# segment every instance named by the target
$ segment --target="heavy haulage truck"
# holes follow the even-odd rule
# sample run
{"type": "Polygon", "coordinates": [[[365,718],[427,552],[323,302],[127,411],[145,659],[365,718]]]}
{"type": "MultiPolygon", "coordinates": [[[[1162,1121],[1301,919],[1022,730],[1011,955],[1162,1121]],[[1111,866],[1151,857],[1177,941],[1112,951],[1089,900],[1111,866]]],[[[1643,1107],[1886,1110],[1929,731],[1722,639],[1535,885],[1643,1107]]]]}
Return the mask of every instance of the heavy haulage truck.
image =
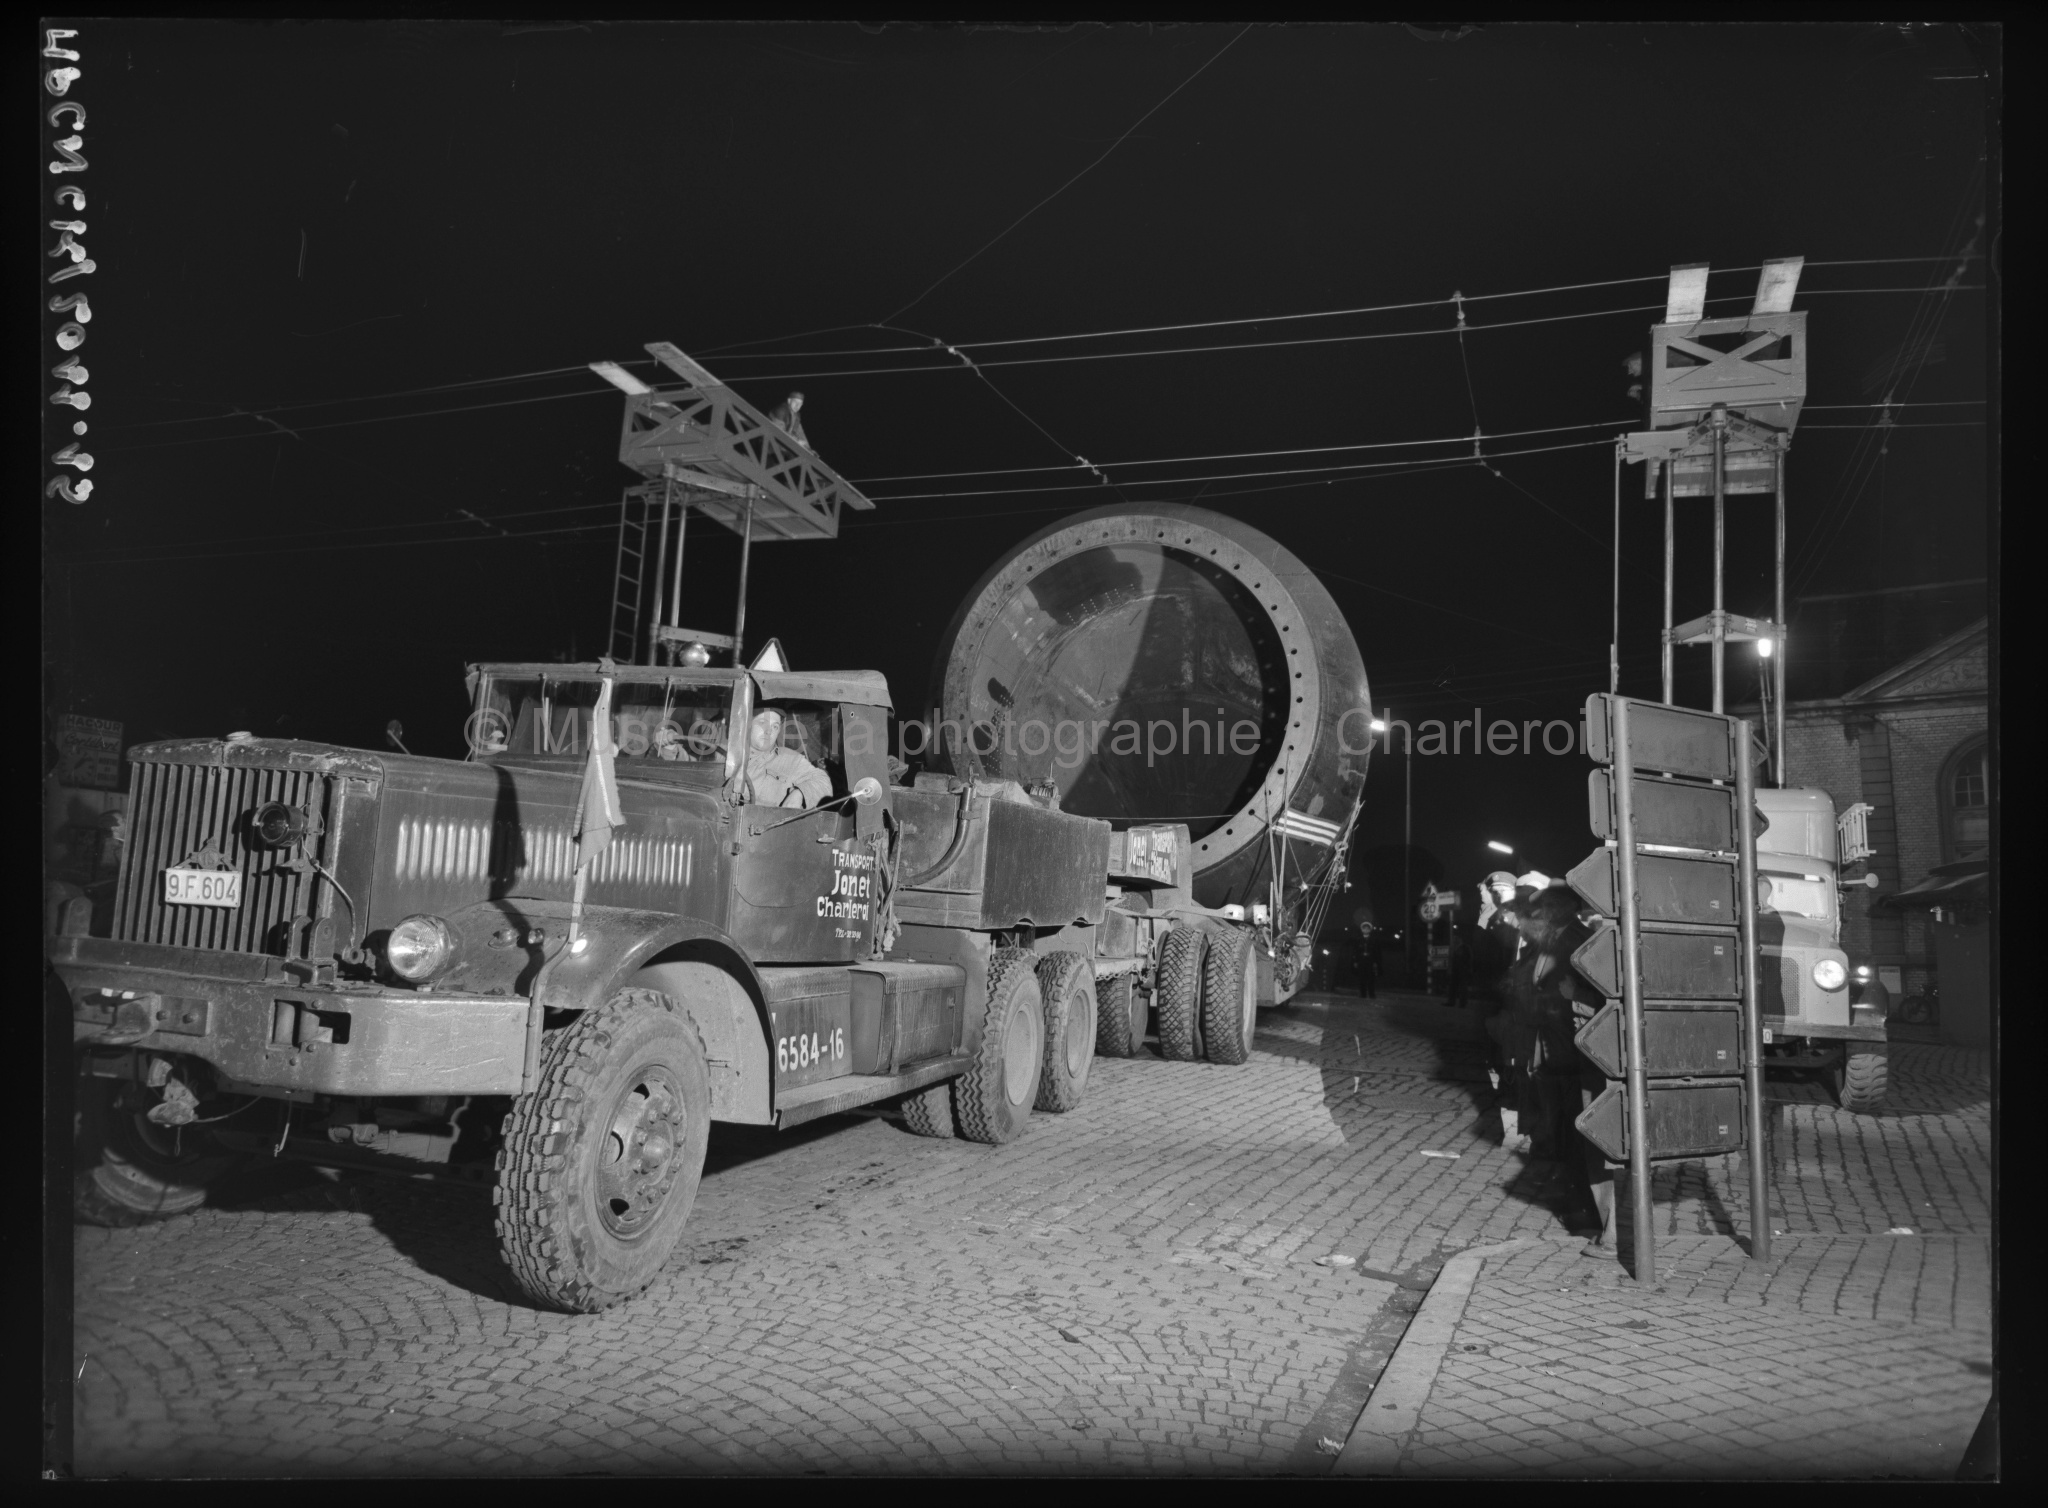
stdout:
{"type": "Polygon", "coordinates": [[[1007,782],[926,776],[913,788],[888,784],[883,678],[872,672],[798,674],[733,668],[475,665],[471,759],[452,761],[236,736],[135,748],[129,834],[109,937],[78,935],[89,913],[76,907],[50,951],[67,991],[104,1158],[80,1178],[85,1214],[111,1221],[189,1209],[234,1156],[286,1153],[330,1163],[439,1165],[493,1175],[504,1258],[535,1301],[589,1311],[639,1291],[661,1268],[689,1217],[712,1120],[779,1126],[894,1099],[914,1132],[1004,1144],[1022,1133],[1032,1110],[1065,1111],[1080,1101],[1096,1048],[1096,969],[1119,981],[1147,969],[1126,904],[1179,895],[1186,848],[1171,829],[1113,837],[1107,822],[1064,813],[1007,782]],[[753,804],[735,738],[763,708],[782,712],[786,746],[829,774],[835,796],[809,809],[753,804]],[[622,826],[590,867],[581,905],[575,900],[575,837],[594,706],[608,679],[622,826]]]}
{"type": "Polygon", "coordinates": [[[1061,810],[1060,787],[987,770],[890,771],[887,686],[877,672],[792,672],[776,654],[741,663],[746,550],[755,540],[830,536],[843,506],[869,506],[800,444],[669,346],[649,347],[687,386],[630,390],[621,457],[649,480],[623,503],[615,622],[632,589],[628,647],[647,637],[649,664],[474,664],[464,760],[231,735],[132,748],[127,834],[111,918],[96,930],[89,905],[61,907],[48,955],[73,1019],[85,1133],[75,1195],[82,1217],[116,1225],[185,1212],[239,1159],[281,1157],[491,1180],[504,1260],[534,1302],[592,1312],[638,1292],[659,1272],[689,1220],[712,1121],[783,1127],[861,1106],[894,1103],[910,1131],[1000,1145],[1022,1134],[1031,1113],[1078,1105],[1096,1052],[1136,1053],[1154,1004],[1169,1055],[1244,1062],[1270,969],[1250,907],[1198,897],[1199,839],[1182,820],[1123,822],[1061,810]],[[730,637],[679,628],[682,524],[691,508],[742,533],[742,615],[730,637]],[[747,737],[761,711],[779,712],[779,749],[828,783],[831,795],[795,807],[759,800],[747,737]],[[609,743],[621,822],[593,853],[585,833],[593,739],[609,743]],[[636,572],[653,533],[658,539],[650,600],[636,572]]]}

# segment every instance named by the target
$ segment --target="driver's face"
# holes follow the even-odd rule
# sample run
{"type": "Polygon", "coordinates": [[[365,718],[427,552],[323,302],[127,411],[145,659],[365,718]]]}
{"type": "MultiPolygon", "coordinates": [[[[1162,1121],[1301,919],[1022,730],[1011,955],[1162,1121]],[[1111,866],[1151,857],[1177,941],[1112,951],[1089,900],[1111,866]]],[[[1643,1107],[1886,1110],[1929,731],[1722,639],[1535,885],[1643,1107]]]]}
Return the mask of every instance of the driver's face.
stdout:
{"type": "Polygon", "coordinates": [[[772,711],[764,711],[757,714],[751,721],[749,732],[749,744],[754,751],[765,753],[771,752],[779,745],[782,723],[780,714],[772,711]]]}

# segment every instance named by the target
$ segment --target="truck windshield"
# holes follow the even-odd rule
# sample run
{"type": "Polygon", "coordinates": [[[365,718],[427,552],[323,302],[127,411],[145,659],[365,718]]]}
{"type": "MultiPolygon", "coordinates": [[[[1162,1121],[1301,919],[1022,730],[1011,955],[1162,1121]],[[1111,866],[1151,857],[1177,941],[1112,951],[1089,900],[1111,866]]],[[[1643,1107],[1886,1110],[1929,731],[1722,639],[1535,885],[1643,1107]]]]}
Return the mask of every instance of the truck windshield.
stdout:
{"type": "MultiPolygon", "coordinates": [[[[578,755],[589,749],[591,715],[600,688],[597,680],[543,678],[489,680],[465,730],[470,749],[479,757],[508,753],[578,755]]],[[[725,755],[731,688],[722,684],[615,682],[611,703],[613,737],[621,759],[722,763],[725,755]]]]}
{"type": "Polygon", "coordinates": [[[1827,880],[1779,874],[1766,874],[1770,889],[1769,907],[1776,912],[1825,920],[1830,916],[1830,884],[1827,880]]]}

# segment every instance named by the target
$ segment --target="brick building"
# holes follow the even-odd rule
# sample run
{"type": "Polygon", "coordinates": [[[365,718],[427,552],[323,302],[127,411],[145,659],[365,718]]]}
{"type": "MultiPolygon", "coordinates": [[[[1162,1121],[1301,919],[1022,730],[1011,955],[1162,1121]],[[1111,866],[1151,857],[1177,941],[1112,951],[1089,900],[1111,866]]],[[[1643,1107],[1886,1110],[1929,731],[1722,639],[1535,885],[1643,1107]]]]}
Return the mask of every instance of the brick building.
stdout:
{"type": "MultiPolygon", "coordinates": [[[[1843,945],[1853,958],[1871,958],[1895,994],[1923,989],[1935,974],[1934,919],[1926,910],[1885,906],[1881,899],[1924,881],[1937,866],[1988,857],[1993,817],[1988,769],[1988,623],[1982,618],[1836,697],[1792,700],[1786,710],[1786,779],[1791,786],[1816,786],[1831,793],[1839,812],[1858,802],[1869,803],[1868,834],[1875,852],[1866,865],[1879,879],[1877,891],[1845,891],[1843,945]]],[[[1736,712],[1756,716],[1755,707],[1736,712]]]]}

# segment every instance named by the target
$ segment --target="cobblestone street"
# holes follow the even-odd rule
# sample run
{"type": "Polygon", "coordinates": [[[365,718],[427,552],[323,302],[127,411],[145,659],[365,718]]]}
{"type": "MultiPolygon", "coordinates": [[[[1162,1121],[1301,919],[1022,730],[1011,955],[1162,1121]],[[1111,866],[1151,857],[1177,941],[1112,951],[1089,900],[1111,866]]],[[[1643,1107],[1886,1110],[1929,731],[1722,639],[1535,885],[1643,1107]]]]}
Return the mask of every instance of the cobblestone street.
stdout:
{"type": "MultiPolygon", "coordinates": [[[[596,1317],[539,1314],[514,1298],[496,1253],[487,1194],[459,1186],[271,1169],[194,1216],[132,1231],[77,1231],[75,1461],[79,1475],[944,1472],[1325,1473],[1437,1271],[1460,1250],[1511,1241],[1554,1252],[1568,1234],[1500,1140],[1470,1019],[1413,996],[1370,1001],[1310,996],[1262,1017],[1254,1059],[1244,1067],[1100,1059],[1078,1111],[1036,1118],[1024,1139],[1004,1149],[922,1140],[883,1118],[832,1118],[785,1135],[719,1126],[686,1246],[647,1294],[596,1317]]],[[[1795,1293],[1729,1263],[1681,1259],[1748,1230],[1739,1159],[1687,1164],[1659,1176],[1659,1228],[1674,1237],[1666,1288],[1696,1304],[1775,1306],[1878,1326],[1939,1326],[1960,1366],[1988,1354],[1989,1109],[1984,1057],[1955,1048],[1894,1047],[1894,1101],[1881,1116],[1852,1118],[1796,1085],[1777,1114],[1775,1186],[1790,1243],[1914,1230],[1895,1256],[1818,1261],[1795,1293]]],[[[1513,1281],[1555,1292],[1549,1270],[1527,1257],[1513,1281]]]]}

